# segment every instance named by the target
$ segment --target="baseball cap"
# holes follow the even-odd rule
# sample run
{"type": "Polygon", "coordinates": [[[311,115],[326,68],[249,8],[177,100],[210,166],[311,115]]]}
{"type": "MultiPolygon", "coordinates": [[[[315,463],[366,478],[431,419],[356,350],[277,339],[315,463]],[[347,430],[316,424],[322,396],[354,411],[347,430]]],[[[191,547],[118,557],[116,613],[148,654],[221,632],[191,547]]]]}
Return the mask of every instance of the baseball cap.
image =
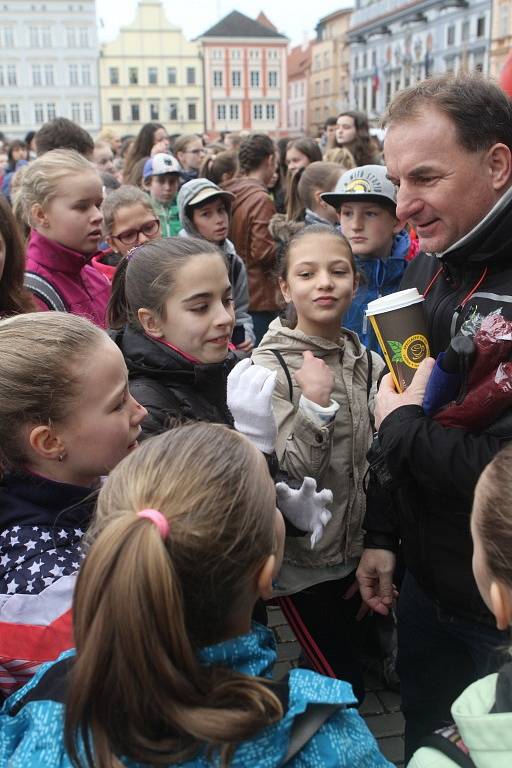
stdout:
{"type": "Polygon", "coordinates": [[[166,153],[158,153],[147,159],[144,165],[143,172],[143,176],[144,180],[149,177],[162,175],[170,173],[175,174],[180,174],[180,166],[177,160],[173,155],[166,153]]]}
{"type": "Polygon", "coordinates": [[[346,171],[339,179],[333,192],[320,194],[320,196],[324,201],[338,210],[343,202],[365,201],[365,200],[390,204],[396,208],[397,200],[397,188],[386,176],[387,170],[385,166],[379,165],[365,165],[346,171]]]}
{"type": "Polygon", "coordinates": [[[227,201],[230,205],[235,196],[235,195],[230,192],[217,188],[207,187],[199,190],[191,199],[187,201],[187,207],[191,206],[192,207],[197,205],[213,197],[220,197],[227,201]]]}

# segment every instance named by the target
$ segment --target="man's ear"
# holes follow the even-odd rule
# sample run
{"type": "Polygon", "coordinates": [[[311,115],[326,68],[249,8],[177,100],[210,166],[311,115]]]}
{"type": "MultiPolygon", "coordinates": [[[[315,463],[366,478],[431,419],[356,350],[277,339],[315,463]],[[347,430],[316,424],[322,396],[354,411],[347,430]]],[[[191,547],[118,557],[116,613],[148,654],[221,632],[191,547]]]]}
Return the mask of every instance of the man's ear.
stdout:
{"type": "Polygon", "coordinates": [[[497,628],[501,630],[508,630],[512,622],[512,595],[510,590],[502,581],[493,581],[490,587],[490,591],[489,595],[492,611],[496,619],[497,628]]]}
{"type": "Polygon", "coordinates": [[[274,573],[276,566],[276,559],[274,554],[267,557],[256,576],[256,591],[259,597],[260,597],[264,600],[268,600],[272,597],[273,591],[273,583],[274,573]]]}
{"type": "Polygon", "coordinates": [[[279,277],[278,280],[279,286],[286,303],[291,303],[292,300],[287,281],[283,278],[279,277]]]}
{"type": "Polygon", "coordinates": [[[47,425],[39,425],[36,427],[32,428],[29,434],[29,443],[32,450],[36,453],[38,457],[48,460],[56,460],[59,456],[66,453],[65,446],[60,437],[55,431],[55,429],[47,425]]]}
{"type": "Polygon", "coordinates": [[[151,310],[144,308],[140,308],[138,311],[138,318],[145,332],[149,335],[158,338],[162,338],[164,335],[160,318],[151,310]]]}
{"type": "Polygon", "coordinates": [[[500,191],[510,182],[512,174],[512,157],[511,150],[504,143],[496,143],[488,150],[487,157],[488,165],[492,178],[492,186],[495,191],[500,191]]]}
{"type": "Polygon", "coordinates": [[[395,217],[395,223],[392,230],[394,235],[398,234],[404,227],[401,221],[395,217]]]}

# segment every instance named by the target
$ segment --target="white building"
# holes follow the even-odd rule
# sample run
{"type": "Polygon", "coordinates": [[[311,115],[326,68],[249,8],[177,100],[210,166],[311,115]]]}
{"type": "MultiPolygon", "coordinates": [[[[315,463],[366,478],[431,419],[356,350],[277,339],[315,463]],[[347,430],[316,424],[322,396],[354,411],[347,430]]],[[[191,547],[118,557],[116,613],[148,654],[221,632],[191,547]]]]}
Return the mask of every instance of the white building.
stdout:
{"type": "Polygon", "coordinates": [[[396,92],[430,75],[451,72],[478,70],[488,73],[491,20],[491,0],[418,0],[404,4],[402,0],[356,0],[356,7],[353,13],[348,37],[350,42],[351,104],[375,118],[380,115],[396,92]]]}
{"type": "Polygon", "coordinates": [[[1,4],[0,23],[0,130],[10,138],[22,138],[31,129],[37,130],[43,123],[57,116],[71,119],[93,134],[100,129],[98,73],[99,44],[97,38],[95,0],[47,0],[43,2],[27,2],[23,0],[7,0],[1,4]]]}

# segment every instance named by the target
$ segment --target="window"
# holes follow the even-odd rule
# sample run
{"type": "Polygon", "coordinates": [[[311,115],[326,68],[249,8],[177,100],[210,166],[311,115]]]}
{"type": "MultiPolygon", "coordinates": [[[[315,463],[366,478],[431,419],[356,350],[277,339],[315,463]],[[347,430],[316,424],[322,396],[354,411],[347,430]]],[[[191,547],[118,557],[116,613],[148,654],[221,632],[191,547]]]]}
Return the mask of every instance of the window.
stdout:
{"type": "Polygon", "coordinates": [[[479,17],[477,20],[477,29],[476,36],[479,37],[484,37],[485,35],[485,25],[486,27],[485,20],[486,22],[485,17],[479,17]]]}
{"type": "Polygon", "coordinates": [[[235,60],[240,60],[241,56],[241,53],[239,49],[233,49],[231,53],[232,59],[235,60]]]}
{"type": "Polygon", "coordinates": [[[359,67],[359,59],[358,55],[355,55],[354,60],[354,71],[357,71],[359,67]]]}
{"type": "Polygon", "coordinates": [[[256,49],[252,49],[251,51],[250,49],[249,57],[250,59],[254,59],[256,60],[260,58],[260,51],[256,49]]]}
{"type": "Polygon", "coordinates": [[[160,119],[159,116],[159,103],[157,102],[150,102],[149,107],[149,117],[150,121],[157,121],[160,119]]]}
{"type": "Polygon", "coordinates": [[[263,106],[260,104],[253,104],[253,119],[256,120],[262,120],[263,118],[263,106]]]}
{"type": "Polygon", "coordinates": [[[54,69],[53,65],[49,64],[50,65],[45,65],[44,69],[45,71],[45,84],[48,86],[53,86],[54,84],[54,69]]]}
{"type": "Polygon", "coordinates": [[[35,123],[38,124],[42,124],[44,121],[44,113],[43,104],[41,103],[37,103],[34,105],[35,123]]]}
{"type": "Polygon", "coordinates": [[[83,27],[79,28],[79,39],[80,47],[85,48],[89,47],[88,31],[87,27],[83,27]]]}
{"type": "Polygon", "coordinates": [[[223,85],[223,74],[222,70],[214,70],[213,73],[213,86],[216,87],[222,87],[223,85]]]}
{"type": "Polygon", "coordinates": [[[93,122],[93,104],[89,102],[85,102],[83,106],[84,110],[84,123],[89,123],[89,124],[93,122]]]}
{"type": "Polygon", "coordinates": [[[326,51],[324,53],[324,67],[329,67],[330,65],[330,58],[329,53],[330,52],[326,51]]]}
{"type": "Polygon", "coordinates": [[[362,107],[365,112],[368,111],[368,100],[367,96],[368,90],[366,85],[363,85],[362,92],[362,107]]]}
{"type": "Polygon", "coordinates": [[[131,103],[130,108],[131,118],[132,122],[136,122],[140,121],[140,105],[137,103],[131,103]]]}
{"type": "Polygon", "coordinates": [[[321,85],[320,81],[315,81],[315,96],[319,96],[320,94],[320,85],[321,85]]]}
{"type": "Polygon", "coordinates": [[[454,25],[450,25],[447,29],[447,45],[452,47],[455,43],[455,27],[454,25]]]}
{"type": "Polygon", "coordinates": [[[388,104],[391,100],[391,89],[392,85],[391,81],[388,80],[386,83],[386,104],[388,104]]]}
{"type": "Polygon", "coordinates": [[[499,7],[499,30],[498,37],[505,37],[508,35],[510,12],[510,7],[508,3],[504,1],[499,7]]]}
{"type": "Polygon", "coordinates": [[[36,48],[40,47],[39,44],[39,29],[36,27],[29,27],[29,35],[30,47],[32,48],[36,48]]]}
{"type": "Polygon", "coordinates": [[[171,121],[177,121],[178,119],[178,102],[173,101],[168,103],[168,119],[171,121]]]}
{"type": "Polygon", "coordinates": [[[237,70],[233,70],[231,74],[232,82],[232,86],[235,88],[241,87],[241,72],[237,70]]]}
{"type": "Polygon", "coordinates": [[[156,85],[158,82],[158,71],[156,67],[149,67],[148,70],[148,84],[152,85],[156,85]]]}
{"type": "Polygon", "coordinates": [[[462,22],[461,31],[461,40],[464,42],[469,40],[470,24],[469,20],[465,20],[462,22]]]}
{"type": "Polygon", "coordinates": [[[196,103],[190,101],[187,105],[187,116],[189,121],[196,121],[197,119],[197,107],[196,103]]]}
{"type": "Polygon", "coordinates": [[[115,122],[120,122],[121,120],[121,105],[119,104],[112,104],[111,107],[111,111],[112,121],[115,122]]]}
{"type": "Polygon", "coordinates": [[[70,48],[75,48],[76,46],[76,33],[75,28],[69,27],[68,27],[66,31],[67,37],[67,46],[70,48]]]}
{"type": "Polygon", "coordinates": [[[378,66],[377,65],[377,51],[375,50],[373,50],[371,56],[371,61],[372,67],[378,66]]]}
{"type": "Polygon", "coordinates": [[[68,68],[69,80],[70,85],[78,85],[78,65],[74,64],[70,64],[68,68]]]}
{"type": "Polygon", "coordinates": [[[53,103],[47,103],[46,107],[47,109],[47,119],[48,121],[52,120],[56,118],[56,104],[52,102],[53,103]]]}
{"type": "Polygon", "coordinates": [[[328,95],[330,91],[330,79],[324,79],[323,84],[323,89],[324,95],[328,95]]]}
{"type": "Polygon", "coordinates": [[[269,87],[273,88],[278,87],[278,73],[277,71],[269,70],[268,75],[268,83],[269,87]]]}
{"type": "Polygon", "coordinates": [[[266,107],[266,119],[269,120],[273,121],[275,120],[276,112],[275,105],[273,104],[267,104],[266,107]]]}
{"type": "Polygon", "coordinates": [[[257,70],[252,70],[250,73],[250,83],[251,87],[256,88],[260,86],[260,72],[257,70]]]}
{"type": "Polygon", "coordinates": [[[117,67],[110,67],[109,70],[109,79],[110,85],[118,85],[119,83],[119,68],[117,67]]]}
{"type": "Polygon", "coordinates": [[[8,65],[6,69],[7,69],[7,84],[10,85],[14,85],[14,87],[17,83],[17,79],[16,66],[14,65],[8,65]]]}
{"type": "Polygon", "coordinates": [[[237,104],[230,104],[229,112],[230,120],[233,120],[238,121],[239,119],[239,105],[237,104]]]}
{"type": "Polygon", "coordinates": [[[365,52],[363,53],[362,64],[362,68],[365,69],[367,68],[367,52],[365,52]]]}
{"type": "Polygon", "coordinates": [[[91,84],[91,69],[89,64],[82,64],[81,70],[82,74],[82,84],[86,86],[92,85],[91,84]]]}
{"type": "Polygon", "coordinates": [[[6,125],[7,123],[7,110],[5,105],[1,104],[0,105],[0,125],[6,125]]]}
{"type": "Polygon", "coordinates": [[[80,103],[74,102],[72,103],[71,104],[71,120],[77,123],[80,123],[81,117],[80,103]]]}
{"type": "MultiPolygon", "coordinates": [[[[293,94],[294,98],[297,98],[298,96],[298,84],[299,83],[295,82],[293,88],[293,94]]],[[[291,97],[291,94],[290,95],[291,97]]]]}
{"type": "Polygon", "coordinates": [[[52,47],[51,32],[51,31],[50,27],[43,27],[41,28],[42,38],[42,47],[48,48],[52,47]]]}
{"type": "Polygon", "coordinates": [[[12,27],[3,27],[3,47],[10,48],[14,47],[14,35],[12,27]]]}
{"type": "Polygon", "coordinates": [[[215,61],[216,60],[222,59],[222,50],[220,49],[214,49],[212,52],[212,57],[215,61]]]}
{"type": "Polygon", "coordinates": [[[129,67],[128,72],[129,83],[130,85],[134,85],[138,84],[138,68],[136,67],[129,67]]]}
{"type": "Polygon", "coordinates": [[[175,67],[168,67],[167,70],[167,84],[170,85],[175,85],[177,82],[177,72],[175,67]]]}
{"type": "Polygon", "coordinates": [[[192,85],[196,84],[196,71],[195,67],[187,67],[186,70],[186,81],[187,85],[192,85]]]}
{"type": "Polygon", "coordinates": [[[4,71],[2,66],[0,66],[0,86],[4,86],[4,71]]]}
{"type": "Polygon", "coordinates": [[[314,58],[314,69],[315,71],[320,69],[321,67],[321,62],[320,55],[318,54],[316,54],[314,58]]]}
{"type": "Polygon", "coordinates": [[[19,124],[20,122],[20,118],[19,105],[17,104],[11,104],[10,107],[10,111],[11,123],[14,124],[19,124]]]}
{"type": "Polygon", "coordinates": [[[226,105],[224,104],[218,104],[217,107],[217,120],[221,121],[226,119],[226,105]]]}

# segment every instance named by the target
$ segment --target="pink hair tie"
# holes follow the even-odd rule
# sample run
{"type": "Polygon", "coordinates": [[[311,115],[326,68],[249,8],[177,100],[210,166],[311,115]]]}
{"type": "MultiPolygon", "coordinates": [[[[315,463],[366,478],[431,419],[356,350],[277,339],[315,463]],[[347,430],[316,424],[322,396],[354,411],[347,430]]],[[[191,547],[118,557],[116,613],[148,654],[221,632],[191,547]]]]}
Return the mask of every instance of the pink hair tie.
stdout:
{"type": "Polygon", "coordinates": [[[149,508],[138,512],[136,516],[146,518],[156,525],[164,542],[168,538],[170,530],[170,526],[168,521],[164,515],[158,510],[149,508]]]}

